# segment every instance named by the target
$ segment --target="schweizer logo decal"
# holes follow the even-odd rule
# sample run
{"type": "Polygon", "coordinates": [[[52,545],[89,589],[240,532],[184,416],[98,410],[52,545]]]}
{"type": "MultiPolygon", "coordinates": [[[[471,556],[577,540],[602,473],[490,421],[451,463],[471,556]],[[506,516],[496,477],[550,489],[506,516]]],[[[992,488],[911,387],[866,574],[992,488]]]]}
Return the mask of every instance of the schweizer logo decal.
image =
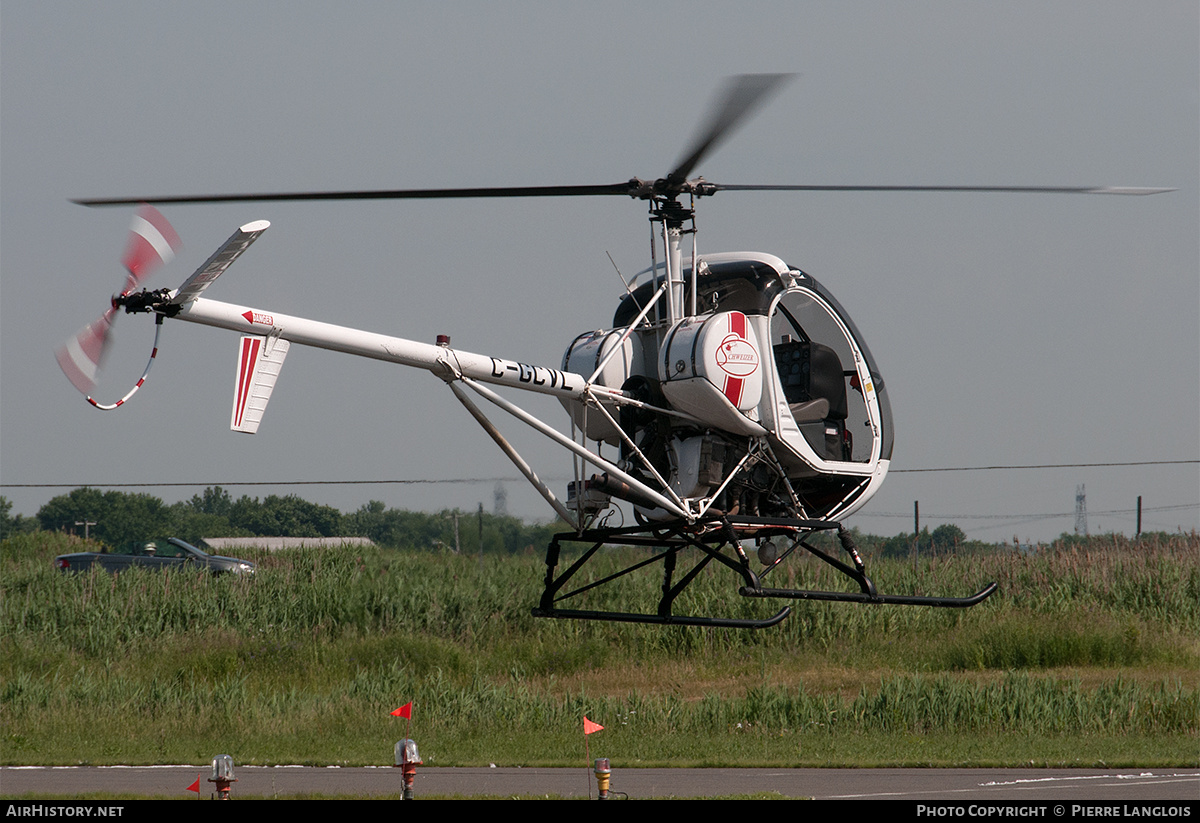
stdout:
{"type": "Polygon", "coordinates": [[[751,343],[736,333],[731,333],[723,339],[717,352],[715,358],[717,365],[725,372],[731,376],[741,378],[747,377],[755,372],[759,365],[759,355],[751,343]]]}
{"type": "Polygon", "coordinates": [[[246,311],[241,316],[245,318],[248,323],[273,326],[273,316],[269,314],[252,311],[246,311]]]}
{"type": "Polygon", "coordinates": [[[740,407],[746,378],[755,373],[759,365],[759,356],[757,350],[747,338],[747,318],[743,313],[735,311],[728,314],[728,332],[722,340],[715,354],[714,359],[719,368],[726,373],[722,393],[734,407],[740,407]]]}

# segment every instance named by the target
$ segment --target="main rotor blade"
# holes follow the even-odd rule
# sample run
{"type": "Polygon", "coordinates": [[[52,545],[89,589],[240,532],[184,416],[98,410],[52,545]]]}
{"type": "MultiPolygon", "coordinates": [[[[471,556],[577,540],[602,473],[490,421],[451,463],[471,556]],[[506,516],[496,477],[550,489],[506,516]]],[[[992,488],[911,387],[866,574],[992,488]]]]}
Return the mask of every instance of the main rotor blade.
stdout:
{"type": "Polygon", "coordinates": [[[709,121],[694,140],[691,148],[666,179],[673,183],[683,183],[701,159],[743,122],[788,80],[795,76],[791,74],[751,74],[735,76],[729,79],[718,104],[713,107],[709,121]]]}
{"type": "Polygon", "coordinates": [[[126,205],[140,203],[170,205],[233,202],[295,201],[419,199],[451,199],[529,197],[556,197],[614,195],[630,196],[636,189],[634,180],[619,183],[603,185],[537,186],[465,188],[375,190],[246,194],[195,195],[127,198],[79,199],[71,201],[77,204],[92,207],[126,205]]]}
{"type": "Polygon", "coordinates": [[[1024,186],[949,186],[927,185],[852,185],[720,184],[704,181],[704,195],[721,191],[804,191],[827,192],[957,192],[1014,193],[1057,193],[1080,194],[1147,195],[1177,191],[1173,188],[1102,186],[1078,187],[1024,186]]]}
{"type": "MultiPolygon", "coordinates": [[[[382,190],[169,196],[71,200],[78,205],[100,207],[139,204],[176,205],[233,202],[420,199],[455,199],[533,197],[609,196],[647,197],[652,192],[667,194],[671,186],[663,187],[635,178],[622,183],[593,185],[382,190]]],[[[717,184],[699,178],[695,181],[678,181],[675,191],[685,184],[695,182],[694,193],[700,197],[723,191],[899,192],[1072,193],[1085,194],[1147,195],[1175,191],[1171,188],[1115,187],[1110,186],[1076,187],[874,185],[750,184],[717,184]]]]}

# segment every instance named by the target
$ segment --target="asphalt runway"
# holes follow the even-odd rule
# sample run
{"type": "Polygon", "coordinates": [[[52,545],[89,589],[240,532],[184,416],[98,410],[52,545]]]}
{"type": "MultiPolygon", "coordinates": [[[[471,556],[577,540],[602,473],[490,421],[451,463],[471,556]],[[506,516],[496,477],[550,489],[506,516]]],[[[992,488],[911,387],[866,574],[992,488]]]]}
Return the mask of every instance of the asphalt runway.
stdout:
{"type": "MultiPolygon", "coordinates": [[[[634,799],[703,797],[774,793],[783,797],[840,800],[942,801],[958,805],[1062,803],[1070,816],[1071,804],[1111,801],[1133,803],[1180,801],[1193,808],[1200,804],[1200,769],[1109,769],[613,769],[611,787],[615,797],[634,799]]],[[[152,797],[196,797],[185,790],[200,776],[201,798],[210,796],[209,765],[145,767],[0,767],[0,797],[81,795],[96,792],[131,793],[152,797]]],[[[415,796],[547,796],[569,798],[596,797],[595,780],[586,768],[420,768],[415,779],[415,796]]],[[[400,794],[400,770],[387,767],[345,768],[236,766],[232,796],[285,797],[317,794],[368,798],[400,794]]]]}

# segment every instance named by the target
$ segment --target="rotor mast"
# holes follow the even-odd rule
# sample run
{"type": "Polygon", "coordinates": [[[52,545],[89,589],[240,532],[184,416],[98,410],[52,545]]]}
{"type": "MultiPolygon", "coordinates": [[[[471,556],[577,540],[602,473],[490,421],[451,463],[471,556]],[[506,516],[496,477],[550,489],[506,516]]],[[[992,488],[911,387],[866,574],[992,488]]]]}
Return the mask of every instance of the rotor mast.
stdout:
{"type": "Polygon", "coordinates": [[[691,299],[687,300],[688,290],[682,274],[683,234],[690,233],[695,237],[694,209],[682,206],[676,199],[655,198],[655,204],[651,210],[650,222],[657,225],[663,239],[666,254],[664,279],[667,284],[667,326],[672,327],[683,318],[696,313],[695,264],[695,243],[693,242],[692,280],[691,299]],[[692,224],[690,230],[684,227],[689,219],[692,224]]]}

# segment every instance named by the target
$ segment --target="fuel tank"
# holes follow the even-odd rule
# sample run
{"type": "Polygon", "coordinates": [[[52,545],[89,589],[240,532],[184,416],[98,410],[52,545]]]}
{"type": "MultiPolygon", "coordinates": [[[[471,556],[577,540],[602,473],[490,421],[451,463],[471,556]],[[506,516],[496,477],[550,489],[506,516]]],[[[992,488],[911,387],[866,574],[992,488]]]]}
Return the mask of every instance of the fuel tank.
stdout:
{"type": "Polygon", "coordinates": [[[763,393],[763,367],[761,349],[755,330],[741,311],[728,311],[683,319],[670,329],[659,354],[658,367],[661,391],[673,407],[717,428],[748,435],[758,435],[766,432],[757,419],[757,409],[763,393]]]}
{"type": "MultiPolygon", "coordinates": [[[[569,346],[563,356],[563,370],[589,376],[604,362],[603,367],[593,382],[599,385],[619,389],[642,364],[642,345],[638,335],[632,334],[622,342],[621,337],[626,329],[618,328],[613,330],[589,332],[579,335],[569,346]],[[620,349],[605,361],[606,357],[619,345],[620,349]]],[[[604,414],[594,409],[586,409],[580,401],[563,399],[562,403],[577,427],[583,430],[588,438],[616,445],[621,441],[617,430],[604,414]]],[[[619,410],[616,404],[606,404],[603,405],[615,421],[619,417],[619,410]]]]}

